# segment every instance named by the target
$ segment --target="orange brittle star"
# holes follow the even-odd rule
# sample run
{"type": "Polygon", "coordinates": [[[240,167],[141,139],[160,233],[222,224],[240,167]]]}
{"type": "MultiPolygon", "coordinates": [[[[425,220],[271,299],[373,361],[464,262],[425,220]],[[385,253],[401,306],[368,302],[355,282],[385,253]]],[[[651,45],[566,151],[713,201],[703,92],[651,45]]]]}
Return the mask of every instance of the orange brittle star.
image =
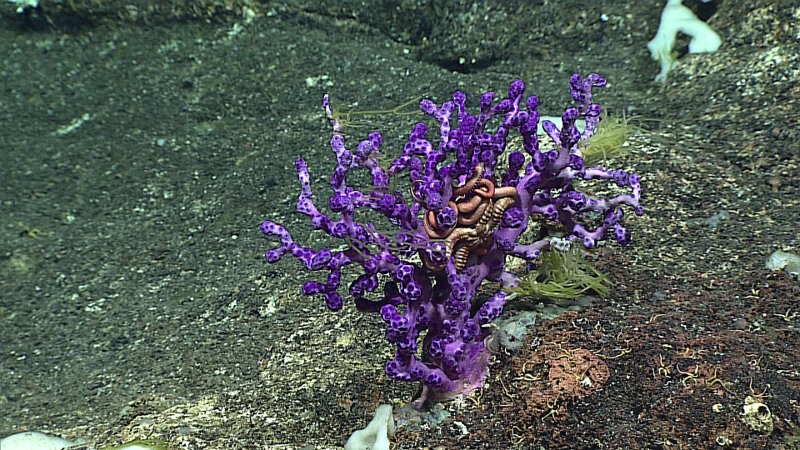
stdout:
{"type": "MultiPolygon", "coordinates": [[[[483,177],[485,168],[483,163],[479,163],[475,168],[471,177],[462,185],[453,189],[453,200],[448,201],[448,206],[457,212],[457,219],[454,225],[449,228],[444,228],[437,223],[436,216],[437,211],[425,208],[423,225],[429,239],[442,240],[445,245],[447,258],[454,256],[456,270],[461,270],[466,266],[468,258],[471,254],[482,255],[487,253],[493,242],[493,234],[506,210],[516,202],[517,190],[514,186],[497,187],[493,180],[483,177]]],[[[436,271],[443,271],[446,265],[433,263],[424,252],[420,250],[420,258],[429,269],[436,271]]],[[[412,197],[421,202],[415,195],[412,188],[412,197]]]]}

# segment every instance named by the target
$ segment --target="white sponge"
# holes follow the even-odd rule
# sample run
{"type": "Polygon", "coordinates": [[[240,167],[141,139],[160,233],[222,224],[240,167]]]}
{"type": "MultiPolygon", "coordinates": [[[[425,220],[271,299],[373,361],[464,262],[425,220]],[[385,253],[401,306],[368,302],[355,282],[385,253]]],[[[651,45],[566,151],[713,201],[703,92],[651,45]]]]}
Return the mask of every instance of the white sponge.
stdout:
{"type": "Polygon", "coordinates": [[[355,431],[346,442],[344,446],[345,450],[390,450],[390,445],[389,436],[393,436],[395,432],[395,424],[390,405],[384,404],[377,407],[375,416],[365,429],[355,431]]]}
{"type": "Polygon", "coordinates": [[[34,431],[30,432],[22,432],[11,435],[4,438],[0,439],[0,450],[62,450],[74,447],[84,441],[75,442],[66,440],[59,437],[49,435],[39,432],[34,431]]]}
{"type": "Polygon", "coordinates": [[[766,268],[774,271],[783,270],[787,272],[790,276],[795,277],[800,281],[800,255],[792,253],[780,251],[774,251],[769,257],[766,262],[766,268]]]}
{"type": "Polygon", "coordinates": [[[668,0],[662,12],[659,28],[655,36],[647,45],[653,59],[659,61],[661,65],[661,72],[655,77],[655,81],[664,82],[669,71],[675,63],[675,59],[671,52],[678,32],[691,36],[689,47],[689,53],[696,53],[715,52],[722,43],[722,39],[713,29],[700,19],[689,9],[682,4],[680,0],[668,0]]]}
{"type": "Polygon", "coordinates": [[[22,14],[27,8],[36,9],[39,5],[39,0],[7,0],[11,3],[17,6],[16,12],[22,14]]]}

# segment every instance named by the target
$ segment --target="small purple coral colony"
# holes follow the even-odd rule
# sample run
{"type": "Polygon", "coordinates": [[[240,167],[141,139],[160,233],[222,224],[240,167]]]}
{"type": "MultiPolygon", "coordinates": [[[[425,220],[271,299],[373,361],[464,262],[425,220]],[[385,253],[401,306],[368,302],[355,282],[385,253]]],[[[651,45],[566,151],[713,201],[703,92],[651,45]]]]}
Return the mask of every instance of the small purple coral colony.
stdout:
{"type": "Polygon", "coordinates": [[[579,144],[591,138],[599,121],[600,107],[592,101],[592,88],[606,86],[605,78],[593,73],[585,79],[576,73],[570,80],[570,90],[576,105],[563,112],[561,128],[545,119],[541,127],[553,143],[542,149],[537,134],[539,100],[536,96],[522,97],[526,86],[519,79],[509,86],[508,97],[495,104],[492,91],[482,94],[478,115],[468,113],[465,93],[457,91],[440,106],[429,100],[421,101],[421,110],[439,121],[438,146],[428,140],[426,124],[416,123],[401,153],[386,170],[377,161],[383,137],[374,131],[353,150],[345,147],[342,124],[335,119],[326,95],[322,102],[334,133],[330,144],[338,162],[329,179],[333,194],[326,214],[314,206],[307,163],[301,158],[295,162],[302,189],[296,210],[310,217],[312,226],[349,244],[343,251],[309,249],[295,242],[286,228],[267,220],[261,224],[262,233],[280,239],[280,246],[266,252],[266,260],[273,264],[288,252],[312,271],[325,270],[329,272],[325,282],[309,281],[302,286],[305,295],[322,295],[331,311],[341,309],[344,301],[338,290],[344,266],[359,265],[362,273],[350,284],[349,293],[360,311],[379,311],[387,327],[386,338],[396,346],[396,356],[385,365],[391,379],[422,382],[423,390],[417,403],[448,398],[480,388],[488,372],[489,354],[484,342],[492,332],[487,325],[500,315],[507,296],[502,290],[487,298],[477,293],[484,280],[500,283],[501,287],[516,287],[519,279],[504,268],[509,255],[534,263],[542,251],[550,250],[550,242],[543,230],[528,243],[520,239],[531,220],[591,249],[609,233],[622,245],[628,244],[631,235],[622,224],[624,204],[641,214],[639,176],[619,170],[585,166],[579,144]],[[611,198],[593,198],[574,187],[575,180],[609,180],[626,191],[611,198]],[[395,229],[381,232],[372,222],[356,221],[356,211],[365,209],[384,215],[395,229]],[[349,172],[361,168],[370,172],[373,187],[360,191],[347,184],[349,172]],[[521,134],[522,148],[508,150],[504,173],[498,173],[498,160],[506,149],[511,131],[521,134]],[[402,184],[392,179],[406,173],[408,177],[402,184]],[[576,125],[577,119],[585,119],[583,132],[576,125]]]}

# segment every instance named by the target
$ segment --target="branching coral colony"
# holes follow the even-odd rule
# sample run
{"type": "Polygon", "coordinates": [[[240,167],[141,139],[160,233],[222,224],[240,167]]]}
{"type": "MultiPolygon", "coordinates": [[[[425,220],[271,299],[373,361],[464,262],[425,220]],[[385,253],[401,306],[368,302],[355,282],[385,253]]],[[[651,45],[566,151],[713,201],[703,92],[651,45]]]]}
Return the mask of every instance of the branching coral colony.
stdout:
{"type": "Polygon", "coordinates": [[[628,244],[631,233],[621,224],[624,204],[642,214],[640,177],[622,170],[585,167],[579,145],[593,135],[602,108],[592,102],[592,87],[605,87],[606,79],[593,73],[585,79],[576,73],[570,80],[571,94],[577,105],[564,111],[561,129],[546,119],[541,125],[554,144],[552,149],[541,149],[536,133],[539,120],[537,96],[522,97],[526,86],[519,79],[510,85],[507,98],[495,104],[492,91],[482,94],[478,116],[467,113],[465,93],[458,91],[440,107],[428,99],[421,101],[420,109],[440,122],[438,147],[428,140],[426,124],[416,124],[401,154],[385,171],[377,162],[383,136],[375,131],[353,151],[345,147],[342,125],[334,118],[327,94],[322,103],[333,130],[331,147],[338,161],[329,181],[334,193],[328,205],[331,214],[321,213],[313,203],[308,166],[300,157],[295,162],[302,189],[296,210],[310,217],[312,227],[351,244],[344,251],[315,250],[298,245],[285,228],[268,220],[261,223],[262,234],[279,237],[280,246],[266,252],[266,261],[276,263],[288,252],[312,271],[328,270],[327,282],[307,281],[303,286],[304,295],[322,295],[331,311],[342,309],[343,299],[338,291],[344,267],[357,264],[363,272],[348,288],[359,311],[379,311],[387,327],[386,338],[396,346],[396,356],[385,365],[386,373],[394,380],[422,382],[423,389],[415,404],[450,398],[480,388],[488,372],[489,354],[484,344],[491,331],[487,325],[500,315],[507,295],[501,290],[487,299],[475,297],[484,280],[501,283],[501,287],[515,287],[520,279],[503,268],[509,255],[535,263],[541,252],[551,248],[548,237],[529,243],[517,242],[531,220],[559,227],[566,238],[592,248],[610,232],[619,244],[628,244]],[[593,198],[577,190],[573,180],[606,180],[630,191],[610,198],[593,198]],[[398,229],[396,234],[378,231],[372,223],[356,221],[355,211],[366,208],[383,215],[398,229]],[[349,171],[361,168],[370,171],[373,187],[360,192],[346,183],[349,171]],[[522,135],[523,149],[509,149],[506,171],[497,177],[497,165],[513,129],[522,135]],[[408,173],[407,193],[389,189],[404,172],[408,173]],[[366,296],[382,288],[382,298],[369,300],[366,296]],[[581,133],[574,122],[585,118],[586,128],[581,133]],[[594,216],[599,225],[579,224],[578,217],[590,222],[594,216]],[[491,133],[488,124],[501,121],[491,133]]]}

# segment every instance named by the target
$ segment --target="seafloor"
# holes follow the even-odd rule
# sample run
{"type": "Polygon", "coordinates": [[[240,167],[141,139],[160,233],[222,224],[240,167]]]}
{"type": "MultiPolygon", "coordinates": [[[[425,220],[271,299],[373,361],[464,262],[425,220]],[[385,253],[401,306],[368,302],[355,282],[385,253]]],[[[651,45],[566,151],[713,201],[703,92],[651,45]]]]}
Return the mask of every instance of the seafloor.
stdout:
{"type": "Polygon", "coordinates": [[[294,260],[267,266],[262,255],[270,245],[257,230],[263,218],[287,224],[301,243],[324,244],[294,207],[299,190],[292,162],[300,155],[308,160],[320,200],[333,160],[320,100],[327,91],[336,105],[386,113],[352,116],[351,146],[375,127],[384,131],[386,149],[398,149],[417,116],[395,107],[427,97],[441,102],[458,88],[474,101],[484,89],[505,90],[512,79],[523,78],[548,114],[559,114],[569,103],[568,79],[572,72],[605,74],[610,85],[595,97],[612,115],[626,115],[637,128],[625,154],[607,162],[643,175],[645,216],[626,218],[634,239],[631,246],[606,245],[595,264],[614,281],[610,296],[536,326],[520,350],[496,356],[486,388],[466,400],[442,405],[442,423],[401,426],[393,440],[395,449],[616,448],[800,448],[800,286],[785,273],[765,270],[764,261],[773,250],[800,251],[799,109],[800,89],[800,7],[794,0],[720,1],[708,22],[725,40],[715,54],[685,55],[688,39],[678,39],[679,63],[663,85],[652,81],[659,69],[645,46],[657,29],[662,1],[418,2],[152,2],[42,2],[44,16],[26,21],[3,3],[0,36],[0,436],[27,429],[87,440],[95,448],[142,438],[161,439],[179,449],[326,449],[341,446],[352,430],[364,426],[379,403],[401,406],[414,398],[416,386],[388,381],[382,366],[391,356],[380,317],[353,311],[329,312],[320,299],[301,296],[299,287],[308,276],[294,260]],[[747,402],[762,403],[760,428],[742,415],[747,402]]]}

